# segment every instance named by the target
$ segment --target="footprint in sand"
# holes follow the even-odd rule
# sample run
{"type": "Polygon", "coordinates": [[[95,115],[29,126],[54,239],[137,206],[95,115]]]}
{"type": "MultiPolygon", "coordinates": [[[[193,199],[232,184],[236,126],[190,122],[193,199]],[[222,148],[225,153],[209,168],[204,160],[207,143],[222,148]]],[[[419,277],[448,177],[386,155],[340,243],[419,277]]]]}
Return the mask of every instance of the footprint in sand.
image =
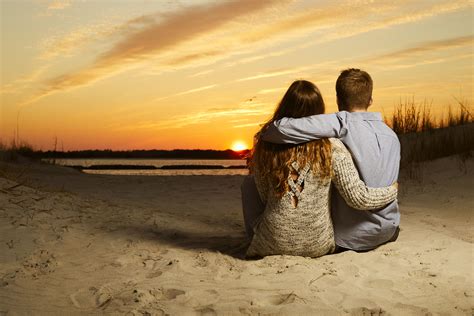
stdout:
{"type": "Polygon", "coordinates": [[[97,296],[97,307],[103,307],[107,306],[107,309],[111,311],[115,308],[120,308],[123,306],[137,306],[141,308],[149,308],[156,309],[161,307],[159,302],[175,300],[178,297],[185,294],[185,291],[177,289],[148,289],[138,288],[136,284],[129,284],[112,294],[105,292],[101,293],[102,296],[97,296]]]}
{"type": "Polygon", "coordinates": [[[306,301],[305,300],[294,293],[292,292],[293,293],[279,295],[275,296],[271,301],[274,305],[281,305],[290,304],[296,302],[301,302],[306,303],[306,301]]]}
{"type": "Polygon", "coordinates": [[[146,259],[142,261],[143,267],[145,269],[150,272],[146,273],[146,278],[155,278],[160,276],[163,274],[163,270],[165,266],[164,262],[160,261],[162,259],[146,259]]]}
{"type": "Polygon", "coordinates": [[[173,268],[174,264],[178,263],[180,260],[165,260],[162,255],[156,253],[166,253],[163,251],[159,251],[153,252],[147,249],[140,249],[135,252],[131,254],[123,255],[117,258],[111,265],[115,267],[125,267],[129,266],[140,267],[140,271],[145,272],[145,277],[149,279],[159,277],[165,272],[173,268]]]}
{"type": "Polygon", "coordinates": [[[160,276],[164,273],[161,270],[157,269],[155,270],[154,270],[146,275],[146,278],[151,279],[151,278],[155,278],[160,276]]]}
{"type": "Polygon", "coordinates": [[[70,296],[71,301],[77,308],[86,309],[94,308],[111,310],[115,307],[128,306],[150,306],[159,301],[170,301],[176,299],[177,297],[186,293],[185,291],[178,289],[140,289],[134,282],[127,282],[129,283],[115,284],[109,284],[99,287],[90,287],[85,289],[81,289],[71,295],[70,296]]]}
{"type": "MultiPolygon", "coordinates": [[[[299,304],[307,304],[307,301],[299,296],[293,292],[289,293],[272,295],[259,299],[252,300],[248,303],[253,307],[251,308],[267,307],[271,305],[277,306],[281,306],[294,303],[299,304]]],[[[243,310],[248,310],[245,308],[240,308],[243,310]]],[[[243,313],[243,311],[240,312],[243,313]]]]}
{"type": "Polygon", "coordinates": [[[144,261],[145,262],[146,262],[145,268],[151,267],[151,271],[146,275],[146,278],[155,278],[160,276],[165,272],[175,269],[179,264],[179,260],[175,259],[171,260],[156,260],[152,259],[154,260],[144,261]]]}
{"type": "Polygon", "coordinates": [[[108,284],[97,287],[92,286],[84,289],[81,289],[70,295],[70,298],[73,304],[78,308],[104,308],[108,306],[111,302],[115,300],[119,300],[121,305],[125,305],[121,298],[127,291],[128,302],[133,300],[133,288],[136,284],[128,283],[123,284],[108,284]]]}
{"type": "Polygon", "coordinates": [[[293,292],[290,292],[292,293],[274,295],[268,298],[268,303],[272,304],[273,305],[283,305],[295,303],[295,302],[306,303],[306,301],[302,298],[297,295],[293,292]]]}
{"type": "Polygon", "coordinates": [[[217,314],[218,313],[214,310],[212,305],[209,306],[201,307],[200,308],[195,310],[198,314],[198,315],[205,316],[216,316],[217,314]]]}
{"type": "Polygon", "coordinates": [[[165,289],[167,290],[163,290],[163,297],[168,300],[172,300],[181,295],[184,295],[185,293],[185,291],[177,289],[165,289]]]}
{"type": "Polygon", "coordinates": [[[97,307],[97,300],[96,295],[98,291],[99,290],[95,287],[90,287],[86,289],[81,289],[74,293],[70,295],[70,298],[75,307],[80,308],[88,308],[97,307]]]}
{"type": "Polygon", "coordinates": [[[36,279],[42,275],[46,275],[54,272],[58,264],[56,259],[54,255],[47,250],[42,249],[42,250],[37,251],[32,255],[23,261],[23,271],[25,275],[29,275],[36,279]]]}

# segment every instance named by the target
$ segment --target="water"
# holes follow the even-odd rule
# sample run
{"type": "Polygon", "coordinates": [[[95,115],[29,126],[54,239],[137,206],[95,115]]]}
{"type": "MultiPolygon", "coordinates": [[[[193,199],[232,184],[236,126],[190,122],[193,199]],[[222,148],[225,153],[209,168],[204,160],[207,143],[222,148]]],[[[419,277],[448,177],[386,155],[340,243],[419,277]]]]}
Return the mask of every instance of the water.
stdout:
{"type": "MultiPolygon", "coordinates": [[[[222,166],[226,167],[235,166],[246,166],[246,160],[217,160],[205,159],[201,160],[197,159],[55,159],[55,164],[66,166],[76,166],[89,167],[95,165],[123,165],[146,166],[153,166],[157,167],[182,165],[217,166],[222,166]]],[[[190,169],[170,170],[163,169],[137,170],[90,170],[84,169],[83,173],[96,174],[121,175],[145,175],[149,176],[174,175],[248,175],[248,169],[202,169],[194,170],[190,169]]],[[[51,163],[54,159],[45,159],[43,160],[51,163]]]]}

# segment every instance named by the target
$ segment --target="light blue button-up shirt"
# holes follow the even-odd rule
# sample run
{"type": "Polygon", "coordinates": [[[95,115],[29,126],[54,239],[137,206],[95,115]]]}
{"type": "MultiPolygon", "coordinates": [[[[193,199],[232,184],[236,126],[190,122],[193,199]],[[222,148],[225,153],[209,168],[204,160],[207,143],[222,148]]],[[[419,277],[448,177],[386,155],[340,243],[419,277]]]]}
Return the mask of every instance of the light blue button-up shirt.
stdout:
{"type": "MultiPolygon", "coordinates": [[[[269,142],[293,144],[306,142],[320,138],[331,137],[340,138],[350,151],[361,178],[370,187],[382,187],[389,186],[398,180],[400,157],[400,144],[397,136],[383,121],[380,113],[366,112],[350,112],[343,111],[331,114],[325,114],[295,119],[291,118],[284,118],[271,124],[267,130],[261,135],[262,139],[269,142]]],[[[388,241],[394,234],[400,222],[400,216],[397,199],[382,209],[370,211],[356,210],[348,206],[337,190],[332,190],[332,216],[334,227],[336,244],[342,247],[360,251],[372,249],[388,241]]]]}

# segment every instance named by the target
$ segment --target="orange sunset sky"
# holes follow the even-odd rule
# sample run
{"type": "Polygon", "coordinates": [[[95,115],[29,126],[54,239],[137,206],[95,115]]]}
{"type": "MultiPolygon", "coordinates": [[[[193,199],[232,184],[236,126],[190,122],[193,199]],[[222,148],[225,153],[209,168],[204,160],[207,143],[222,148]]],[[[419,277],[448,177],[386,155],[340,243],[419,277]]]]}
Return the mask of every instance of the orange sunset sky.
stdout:
{"type": "Polygon", "coordinates": [[[340,70],[349,67],[364,68],[374,79],[374,104],[371,109],[389,114],[400,99],[411,98],[433,102],[433,113],[441,113],[447,106],[456,104],[455,97],[472,101],[473,79],[473,2],[456,0],[442,1],[433,0],[417,1],[242,0],[238,1],[199,0],[175,1],[155,0],[1,0],[1,84],[0,140],[7,144],[13,139],[18,120],[20,138],[38,149],[52,149],[57,136],[59,149],[153,149],[195,148],[228,149],[238,139],[251,146],[253,135],[269,116],[291,82],[296,79],[307,79],[319,85],[325,99],[328,112],[336,111],[334,84],[340,70]]]}

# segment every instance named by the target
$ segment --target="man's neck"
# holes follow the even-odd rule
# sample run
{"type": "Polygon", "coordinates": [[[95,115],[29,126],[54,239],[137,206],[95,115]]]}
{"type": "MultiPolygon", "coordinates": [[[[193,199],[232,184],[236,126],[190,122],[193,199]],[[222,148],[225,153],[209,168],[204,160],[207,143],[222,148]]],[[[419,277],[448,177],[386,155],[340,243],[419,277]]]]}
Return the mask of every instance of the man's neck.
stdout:
{"type": "Polygon", "coordinates": [[[355,109],[350,111],[351,113],[358,112],[367,112],[367,109],[355,109]]]}

